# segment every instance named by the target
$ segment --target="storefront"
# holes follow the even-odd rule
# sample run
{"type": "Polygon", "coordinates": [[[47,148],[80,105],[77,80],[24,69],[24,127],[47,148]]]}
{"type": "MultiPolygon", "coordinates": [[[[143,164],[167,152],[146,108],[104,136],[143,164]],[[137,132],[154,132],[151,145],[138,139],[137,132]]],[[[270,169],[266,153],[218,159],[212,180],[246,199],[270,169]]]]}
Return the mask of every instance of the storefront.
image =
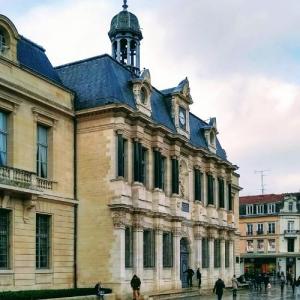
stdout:
{"type": "Polygon", "coordinates": [[[244,273],[248,274],[259,273],[266,273],[275,274],[276,272],[276,258],[274,257],[261,257],[257,258],[244,258],[244,273]]]}

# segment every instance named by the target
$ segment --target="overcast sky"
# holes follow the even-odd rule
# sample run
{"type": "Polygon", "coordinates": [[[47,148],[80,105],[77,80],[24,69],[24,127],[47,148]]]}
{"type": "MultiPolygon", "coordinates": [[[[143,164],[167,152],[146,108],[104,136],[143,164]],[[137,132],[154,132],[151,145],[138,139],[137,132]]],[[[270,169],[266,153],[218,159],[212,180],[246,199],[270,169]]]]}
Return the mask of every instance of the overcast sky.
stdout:
{"type": "MultiPolygon", "coordinates": [[[[153,0],[128,0],[129,10],[138,16],[144,37],[141,48],[141,60],[142,66],[150,69],[153,85],[160,89],[176,86],[186,75],[189,79],[194,103],[191,108],[192,112],[205,120],[216,116],[219,133],[218,137],[231,162],[239,166],[240,184],[243,188],[242,195],[260,194],[260,177],[254,170],[269,170],[265,179],[265,193],[300,192],[300,0],[294,0],[153,0]]],[[[0,12],[10,18],[21,34],[44,47],[53,66],[105,53],[110,53],[110,42],[107,34],[112,17],[121,10],[122,0],[0,0],[0,12]]]]}

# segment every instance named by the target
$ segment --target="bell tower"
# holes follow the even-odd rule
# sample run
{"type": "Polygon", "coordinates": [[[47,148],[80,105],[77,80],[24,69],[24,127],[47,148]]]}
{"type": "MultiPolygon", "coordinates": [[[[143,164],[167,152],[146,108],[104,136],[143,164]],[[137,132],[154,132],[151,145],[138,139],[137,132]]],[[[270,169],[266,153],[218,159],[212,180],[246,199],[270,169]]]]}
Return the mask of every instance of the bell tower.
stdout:
{"type": "Polygon", "coordinates": [[[112,57],[121,63],[125,65],[133,72],[139,75],[140,71],[140,43],[143,38],[138,19],[134,14],[130,13],[127,9],[128,9],[127,0],[123,0],[124,2],[123,6],[123,10],[113,17],[111,24],[110,30],[108,34],[111,41],[112,47],[112,57]]]}

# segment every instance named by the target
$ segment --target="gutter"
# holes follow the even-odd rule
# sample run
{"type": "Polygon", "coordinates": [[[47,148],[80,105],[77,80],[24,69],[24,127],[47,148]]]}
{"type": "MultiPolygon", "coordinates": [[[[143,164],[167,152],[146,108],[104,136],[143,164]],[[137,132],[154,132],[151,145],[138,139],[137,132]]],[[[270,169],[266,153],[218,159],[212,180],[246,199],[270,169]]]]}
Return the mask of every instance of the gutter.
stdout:
{"type": "Polygon", "coordinates": [[[78,227],[77,229],[78,223],[78,209],[77,188],[77,120],[75,116],[73,120],[74,124],[73,140],[74,146],[73,144],[74,150],[73,164],[74,166],[74,180],[73,187],[74,199],[76,203],[74,205],[74,232],[73,249],[74,247],[73,258],[73,287],[77,289],[77,279],[78,281],[77,274],[78,274],[77,269],[77,235],[78,227]]]}

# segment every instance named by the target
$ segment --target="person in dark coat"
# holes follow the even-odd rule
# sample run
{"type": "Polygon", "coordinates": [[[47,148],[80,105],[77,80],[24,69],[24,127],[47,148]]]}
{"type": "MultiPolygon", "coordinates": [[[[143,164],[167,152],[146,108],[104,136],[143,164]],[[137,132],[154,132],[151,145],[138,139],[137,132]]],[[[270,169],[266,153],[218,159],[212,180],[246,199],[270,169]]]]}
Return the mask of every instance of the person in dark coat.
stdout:
{"type": "Polygon", "coordinates": [[[225,287],[224,281],[220,278],[218,278],[218,279],[215,283],[214,287],[213,292],[217,294],[218,300],[221,300],[223,295],[223,290],[225,287]]]}
{"type": "Polygon", "coordinates": [[[104,298],[104,295],[105,293],[102,287],[102,285],[100,281],[95,285],[94,289],[95,287],[95,292],[97,296],[99,296],[101,300],[105,299],[104,298]]]}
{"type": "Polygon", "coordinates": [[[190,267],[185,271],[183,272],[186,273],[187,273],[187,278],[189,288],[190,287],[192,287],[192,280],[194,273],[194,272],[190,267]]]}
{"type": "Polygon", "coordinates": [[[198,267],[196,274],[198,282],[198,288],[201,288],[201,283],[202,275],[199,268],[198,267]]]}
{"type": "Polygon", "coordinates": [[[133,299],[135,300],[139,300],[140,294],[140,290],[141,282],[139,277],[135,274],[134,274],[131,280],[131,285],[133,292],[133,299]]]}
{"type": "Polygon", "coordinates": [[[294,277],[292,281],[291,287],[292,285],[293,296],[295,293],[296,279],[296,277],[294,277]]]}
{"type": "Polygon", "coordinates": [[[267,287],[270,281],[268,276],[266,275],[268,274],[264,274],[263,280],[265,288],[265,292],[267,289],[267,287]]]}

